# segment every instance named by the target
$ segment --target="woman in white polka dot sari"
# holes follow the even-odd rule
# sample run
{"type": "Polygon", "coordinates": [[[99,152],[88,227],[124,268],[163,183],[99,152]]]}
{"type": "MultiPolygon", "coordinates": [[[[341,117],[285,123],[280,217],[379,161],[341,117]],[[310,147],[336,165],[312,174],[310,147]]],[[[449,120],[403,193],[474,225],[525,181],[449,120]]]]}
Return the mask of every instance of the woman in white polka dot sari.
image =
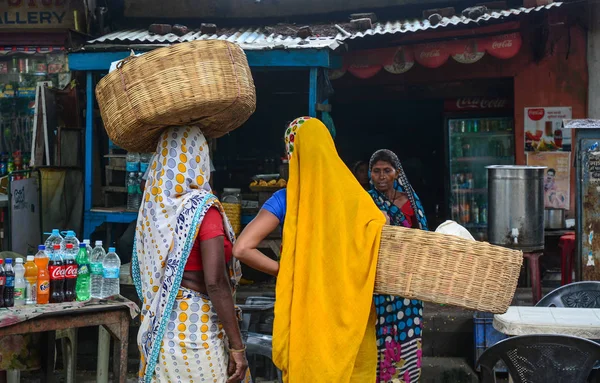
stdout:
{"type": "Polygon", "coordinates": [[[210,382],[217,383],[249,381],[249,374],[232,293],[241,276],[239,262],[231,256],[231,245],[234,240],[233,232],[218,200],[212,193],[209,185],[210,169],[209,151],[206,140],[198,127],[175,127],[167,130],[162,134],[151,164],[136,229],[136,236],[132,260],[132,270],[137,292],[142,302],[142,321],[138,336],[138,345],[141,354],[139,382],[210,382]]]}

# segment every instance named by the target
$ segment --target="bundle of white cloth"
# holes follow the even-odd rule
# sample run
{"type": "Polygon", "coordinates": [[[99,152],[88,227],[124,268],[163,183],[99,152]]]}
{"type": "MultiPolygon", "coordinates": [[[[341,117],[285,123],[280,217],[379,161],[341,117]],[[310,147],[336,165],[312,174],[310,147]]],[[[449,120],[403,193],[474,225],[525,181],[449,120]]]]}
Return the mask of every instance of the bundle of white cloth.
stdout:
{"type": "Polygon", "coordinates": [[[460,237],[466,239],[475,241],[474,237],[470,233],[468,230],[456,222],[454,221],[448,220],[438,226],[439,227],[434,231],[437,233],[452,235],[460,237]]]}

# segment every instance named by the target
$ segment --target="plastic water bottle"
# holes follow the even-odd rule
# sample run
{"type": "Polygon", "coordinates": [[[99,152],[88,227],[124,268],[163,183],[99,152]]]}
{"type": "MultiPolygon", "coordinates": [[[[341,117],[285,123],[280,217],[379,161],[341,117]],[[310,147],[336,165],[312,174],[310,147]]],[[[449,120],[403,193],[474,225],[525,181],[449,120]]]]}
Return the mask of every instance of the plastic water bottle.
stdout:
{"type": "Polygon", "coordinates": [[[141,173],[145,173],[146,172],[152,158],[153,154],[151,153],[142,153],[140,156],[140,171],[141,173]]]}
{"type": "Polygon", "coordinates": [[[138,153],[132,152],[128,152],[126,156],[126,168],[127,172],[139,172],[140,170],[140,154],[138,153]]]}
{"type": "Polygon", "coordinates": [[[121,263],[119,258],[115,251],[115,247],[110,247],[108,253],[105,257],[103,263],[103,276],[102,295],[104,298],[120,294],[120,288],[119,281],[120,269],[121,263]]]}
{"type": "Polygon", "coordinates": [[[61,243],[61,251],[65,252],[66,248],[67,243],[68,244],[72,244],[75,251],[76,253],[79,248],[80,241],[76,238],[75,233],[74,231],[69,230],[64,238],[61,243]]]}
{"type": "Polygon", "coordinates": [[[28,305],[36,303],[37,299],[37,286],[38,272],[38,268],[34,261],[34,256],[28,254],[27,261],[24,266],[25,272],[24,276],[26,283],[26,304],[28,305]]]}
{"type": "Polygon", "coordinates": [[[83,243],[86,244],[86,245],[88,260],[92,261],[91,260],[92,250],[93,250],[90,244],[90,240],[89,239],[85,239],[84,238],[83,243]]]}
{"type": "Polygon", "coordinates": [[[59,229],[53,229],[51,234],[48,238],[45,243],[45,247],[47,256],[51,258],[53,254],[54,245],[59,244],[57,245],[62,245],[63,238],[60,233],[59,229]]]}
{"type": "Polygon", "coordinates": [[[77,301],[86,301],[90,299],[91,295],[91,277],[90,262],[87,249],[87,244],[85,242],[80,244],[79,252],[77,254],[76,263],[77,261],[78,270],[76,286],[76,297],[77,301]]]}
{"type": "Polygon", "coordinates": [[[132,172],[128,174],[127,187],[127,209],[133,211],[139,209],[138,196],[138,187],[139,189],[137,174],[138,173],[132,172]]]}
{"type": "Polygon", "coordinates": [[[13,260],[10,258],[5,258],[5,271],[6,281],[4,291],[4,307],[14,307],[14,297],[15,279],[15,275],[14,270],[12,264],[13,260]]]}
{"type": "Polygon", "coordinates": [[[24,277],[25,271],[22,258],[15,259],[16,263],[14,269],[15,276],[14,299],[14,306],[20,306],[25,305],[26,301],[26,287],[27,285],[24,277]]]}
{"type": "Polygon", "coordinates": [[[102,246],[102,241],[96,241],[95,246],[92,252],[91,263],[91,298],[102,298],[103,274],[103,264],[104,258],[106,254],[102,246]]]}

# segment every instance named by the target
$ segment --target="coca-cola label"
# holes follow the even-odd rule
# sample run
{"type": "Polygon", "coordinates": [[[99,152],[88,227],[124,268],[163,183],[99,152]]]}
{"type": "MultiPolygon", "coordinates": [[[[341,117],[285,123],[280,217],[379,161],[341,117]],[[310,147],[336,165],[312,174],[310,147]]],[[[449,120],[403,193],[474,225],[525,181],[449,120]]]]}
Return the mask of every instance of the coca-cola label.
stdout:
{"type": "Polygon", "coordinates": [[[482,110],[499,110],[510,109],[512,105],[509,99],[503,98],[494,98],[475,97],[471,98],[461,98],[453,100],[445,100],[445,110],[450,111],[459,111],[482,110]]]}
{"type": "Polygon", "coordinates": [[[543,108],[533,108],[528,110],[528,118],[534,121],[539,121],[544,118],[545,114],[545,109],[543,108]]]}
{"type": "Polygon", "coordinates": [[[65,268],[61,265],[62,266],[49,266],[49,270],[50,278],[51,280],[64,279],[65,277],[66,272],[65,268]]]}
{"type": "Polygon", "coordinates": [[[509,48],[513,46],[513,40],[509,39],[505,39],[507,40],[498,41],[494,41],[492,44],[492,49],[498,49],[509,48]]]}
{"type": "Polygon", "coordinates": [[[513,33],[511,34],[507,34],[490,37],[487,43],[487,50],[489,54],[497,58],[506,59],[513,57],[518,53],[522,44],[522,39],[520,33],[513,33]]]}
{"type": "Polygon", "coordinates": [[[77,277],[78,273],[78,269],[76,264],[69,264],[71,265],[66,265],[65,270],[65,278],[70,279],[78,278],[77,277]]]}

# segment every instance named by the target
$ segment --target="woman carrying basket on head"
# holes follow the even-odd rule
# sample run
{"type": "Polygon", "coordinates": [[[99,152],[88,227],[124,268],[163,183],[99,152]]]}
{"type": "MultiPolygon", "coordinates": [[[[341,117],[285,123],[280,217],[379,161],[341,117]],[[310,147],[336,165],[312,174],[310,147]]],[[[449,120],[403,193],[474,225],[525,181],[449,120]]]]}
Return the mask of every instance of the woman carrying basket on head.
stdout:
{"type": "Polygon", "coordinates": [[[232,255],[233,232],[218,200],[210,191],[209,180],[210,174],[208,145],[199,127],[174,127],[166,130],[161,136],[150,169],[137,224],[132,263],[132,274],[142,306],[141,324],[138,336],[138,345],[141,354],[140,369],[140,382],[210,382],[217,383],[249,381],[244,346],[238,325],[239,317],[235,310],[232,292],[241,276],[239,263],[232,255]]]}
{"type": "MultiPolygon", "coordinates": [[[[395,382],[414,383],[419,381],[421,373],[422,349],[422,315],[423,305],[421,301],[376,294],[374,298],[377,316],[377,337],[378,359],[379,365],[377,383],[395,382]]],[[[369,166],[371,178],[371,189],[369,193],[381,211],[387,215],[389,224],[399,226],[427,230],[427,221],[420,200],[407,179],[397,155],[388,150],[379,150],[373,154],[369,166]]]]}

